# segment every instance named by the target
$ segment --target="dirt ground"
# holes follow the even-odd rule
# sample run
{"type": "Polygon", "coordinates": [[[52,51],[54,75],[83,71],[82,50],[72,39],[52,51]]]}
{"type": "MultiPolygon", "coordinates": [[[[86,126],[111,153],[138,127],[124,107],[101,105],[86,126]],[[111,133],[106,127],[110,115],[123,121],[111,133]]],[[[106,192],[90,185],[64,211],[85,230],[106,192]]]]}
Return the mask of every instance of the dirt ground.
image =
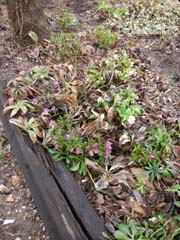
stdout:
{"type": "MultiPolygon", "coordinates": [[[[47,233],[45,232],[45,228],[41,220],[30,192],[26,184],[24,177],[21,172],[16,162],[12,153],[11,148],[6,139],[1,124],[0,125],[0,189],[2,186],[7,188],[5,193],[0,192],[0,240],[28,240],[26,239],[39,240],[48,239],[47,233]]],[[[9,29],[6,9],[4,4],[4,1],[0,1],[0,71],[1,81],[15,77],[21,71],[28,68],[33,64],[26,55],[22,55],[21,50],[14,47],[10,39],[10,33],[9,29]]]]}
{"type": "MultiPolygon", "coordinates": [[[[36,240],[48,240],[48,236],[39,215],[24,178],[12,154],[10,145],[7,142],[1,124],[0,127],[0,183],[7,188],[5,193],[0,193],[0,240],[25,240],[29,239],[36,240]]],[[[151,71],[158,73],[160,77],[162,76],[168,79],[175,81],[177,85],[180,83],[180,39],[176,38],[169,42],[166,39],[155,36],[152,37],[136,38],[128,40],[134,42],[136,50],[133,54],[137,54],[138,58],[142,59],[147,65],[151,71]]],[[[12,78],[17,75],[20,71],[25,70],[36,64],[36,60],[32,56],[31,49],[24,50],[20,48],[15,48],[10,39],[10,30],[8,24],[6,8],[2,1],[0,1],[0,71],[1,81],[12,78]]],[[[67,4],[76,15],[78,15],[79,21],[89,23],[92,28],[98,23],[99,19],[96,19],[96,16],[92,14],[96,5],[93,1],[84,2],[83,0],[79,5],[75,1],[71,1],[67,4]]]]}

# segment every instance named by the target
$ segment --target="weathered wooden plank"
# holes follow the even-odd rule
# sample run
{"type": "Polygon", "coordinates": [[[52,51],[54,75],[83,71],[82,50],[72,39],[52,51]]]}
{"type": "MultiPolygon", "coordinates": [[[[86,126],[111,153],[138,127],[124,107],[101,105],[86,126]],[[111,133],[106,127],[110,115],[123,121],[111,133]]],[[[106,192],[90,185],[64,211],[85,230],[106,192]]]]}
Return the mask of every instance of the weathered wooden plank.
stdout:
{"type": "Polygon", "coordinates": [[[83,193],[71,174],[62,162],[57,162],[53,161],[47,152],[39,145],[31,142],[28,137],[24,136],[20,130],[15,126],[9,123],[8,117],[2,114],[4,99],[1,90],[0,95],[0,117],[7,135],[9,141],[12,146],[14,152],[17,160],[25,176],[33,197],[38,208],[47,230],[52,240],[58,240],[62,239],[71,240],[101,240],[105,239],[106,231],[103,224],[83,193]]]}
{"type": "Polygon", "coordinates": [[[37,156],[35,152],[28,146],[23,137],[20,130],[15,127],[11,125],[6,117],[2,115],[2,108],[0,108],[0,117],[7,135],[9,141],[12,147],[15,154],[17,160],[25,176],[33,197],[38,208],[41,216],[44,221],[49,234],[51,239],[55,240],[64,239],[71,240],[75,240],[79,239],[85,240],[89,239],[85,235],[78,223],[74,217],[64,197],[53,178],[48,171],[41,160],[37,156]]]}

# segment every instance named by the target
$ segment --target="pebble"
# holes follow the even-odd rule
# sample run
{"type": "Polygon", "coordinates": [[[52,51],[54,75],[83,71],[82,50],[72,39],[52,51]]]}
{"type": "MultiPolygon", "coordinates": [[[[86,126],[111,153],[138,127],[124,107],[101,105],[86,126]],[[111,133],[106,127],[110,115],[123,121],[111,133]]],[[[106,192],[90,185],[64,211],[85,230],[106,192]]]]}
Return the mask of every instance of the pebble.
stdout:
{"type": "Polygon", "coordinates": [[[13,203],[15,200],[13,196],[14,195],[10,195],[6,198],[6,202],[9,203],[13,203]]]}

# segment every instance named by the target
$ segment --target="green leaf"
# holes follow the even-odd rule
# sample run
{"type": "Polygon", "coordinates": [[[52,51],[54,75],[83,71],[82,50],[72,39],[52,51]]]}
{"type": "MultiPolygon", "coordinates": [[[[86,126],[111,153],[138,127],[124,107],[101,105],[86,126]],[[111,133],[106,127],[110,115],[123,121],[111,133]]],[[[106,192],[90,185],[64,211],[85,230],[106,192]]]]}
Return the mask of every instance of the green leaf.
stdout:
{"type": "Polygon", "coordinates": [[[37,136],[34,131],[30,131],[32,130],[28,131],[29,136],[33,143],[35,143],[37,140],[37,136]]]}
{"type": "Polygon", "coordinates": [[[38,36],[35,32],[32,31],[31,30],[28,34],[35,44],[38,44],[39,41],[38,36]]]}
{"type": "Polygon", "coordinates": [[[114,235],[117,240],[130,240],[130,238],[125,235],[125,234],[118,230],[116,231],[115,231],[114,235]]]}
{"type": "Polygon", "coordinates": [[[176,201],[174,202],[175,206],[177,206],[179,209],[180,207],[180,201],[176,201]]]}
{"type": "Polygon", "coordinates": [[[78,171],[80,166],[80,162],[77,163],[77,164],[71,167],[70,166],[70,171],[78,171]]]}

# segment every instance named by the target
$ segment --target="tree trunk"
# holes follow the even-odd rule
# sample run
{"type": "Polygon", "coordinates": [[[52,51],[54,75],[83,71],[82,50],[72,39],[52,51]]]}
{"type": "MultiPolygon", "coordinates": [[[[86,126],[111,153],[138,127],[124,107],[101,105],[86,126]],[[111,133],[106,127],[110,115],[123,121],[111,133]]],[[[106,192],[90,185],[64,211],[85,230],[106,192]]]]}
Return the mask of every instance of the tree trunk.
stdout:
{"type": "Polygon", "coordinates": [[[28,34],[31,30],[32,31],[37,34],[39,41],[42,41],[43,39],[47,39],[50,37],[50,33],[48,30],[48,22],[46,17],[44,13],[44,10],[42,6],[42,0],[6,0],[8,14],[14,37],[19,40],[24,42],[30,39],[28,34]]]}

